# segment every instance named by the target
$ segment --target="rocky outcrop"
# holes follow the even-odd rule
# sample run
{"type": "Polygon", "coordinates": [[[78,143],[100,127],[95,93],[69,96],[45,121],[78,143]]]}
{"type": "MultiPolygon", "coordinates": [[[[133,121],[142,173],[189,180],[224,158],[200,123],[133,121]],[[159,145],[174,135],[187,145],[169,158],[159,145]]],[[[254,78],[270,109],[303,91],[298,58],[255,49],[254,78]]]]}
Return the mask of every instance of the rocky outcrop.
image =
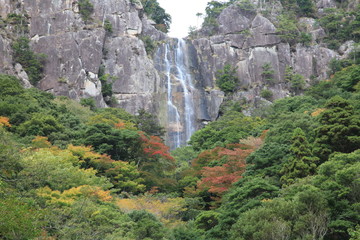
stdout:
{"type": "MultiPolygon", "coordinates": [[[[146,53],[144,44],[138,36],[145,33],[154,40],[164,40],[167,36],[155,29],[151,22],[144,16],[141,4],[126,0],[92,0],[94,11],[89,21],[84,22],[79,13],[79,7],[76,0],[19,1],[0,0],[0,13],[4,20],[9,13],[15,13],[27,16],[32,49],[36,52],[47,54],[44,70],[44,78],[37,84],[39,88],[57,95],[64,95],[77,100],[90,97],[95,99],[99,107],[107,107],[101,92],[102,87],[98,74],[100,68],[104,68],[109,80],[113,85],[113,97],[112,105],[124,108],[131,113],[135,113],[142,108],[155,112],[157,107],[153,100],[159,92],[159,78],[151,59],[146,53]],[[106,32],[104,25],[105,21],[111,22],[112,32],[106,32]]],[[[22,78],[26,78],[20,66],[16,67],[20,72],[16,71],[12,64],[11,54],[10,41],[0,38],[0,63],[0,72],[15,74],[22,78]]]]}
{"type": "MultiPolygon", "coordinates": [[[[325,34],[324,30],[311,18],[299,18],[300,30],[311,35],[312,39],[308,45],[298,44],[291,46],[280,39],[276,26],[276,14],[267,14],[271,11],[278,12],[282,9],[280,2],[267,3],[259,1],[252,1],[253,5],[244,6],[240,3],[235,3],[223,10],[216,20],[218,24],[216,33],[209,36],[204,35],[206,29],[198,31],[203,36],[192,40],[198,54],[199,70],[204,80],[204,88],[216,89],[215,82],[216,72],[221,69],[227,64],[237,67],[237,75],[240,80],[240,86],[233,100],[245,99],[254,105],[261,100],[260,94],[263,89],[271,90],[273,94],[272,99],[284,98],[290,94],[290,84],[285,82],[285,70],[287,66],[291,67],[295,72],[304,76],[308,85],[314,80],[323,80],[329,77],[328,72],[328,65],[331,59],[340,57],[350,48],[349,44],[343,46],[343,53],[339,53],[322,46],[321,41],[325,34]],[[263,76],[264,64],[269,64],[274,72],[272,83],[266,82],[263,76]]],[[[333,7],[334,2],[319,0],[317,4],[320,12],[325,8],[333,7]]]]}

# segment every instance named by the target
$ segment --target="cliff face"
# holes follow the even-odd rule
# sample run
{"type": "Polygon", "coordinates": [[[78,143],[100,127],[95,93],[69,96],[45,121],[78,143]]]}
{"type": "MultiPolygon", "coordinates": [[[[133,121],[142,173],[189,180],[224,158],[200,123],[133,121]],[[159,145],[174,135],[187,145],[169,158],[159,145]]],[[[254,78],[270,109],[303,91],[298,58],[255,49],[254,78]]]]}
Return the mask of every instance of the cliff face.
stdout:
{"type": "MultiPolygon", "coordinates": [[[[337,52],[327,48],[321,43],[325,33],[314,18],[300,18],[298,24],[306,34],[311,35],[311,41],[306,45],[299,43],[290,45],[281,39],[276,25],[277,17],[283,9],[279,1],[266,2],[262,1],[251,1],[251,5],[246,7],[239,1],[224,9],[216,19],[215,30],[208,36],[209,29],[204,28],[199,31],[197,37],[192,41],[198,53],[199,70],[204,80],[204,86],[208,88],[214,88],[216,71],[222,69],[226,63],[237,67],[237,75],[240,80],[239,90],[231,97],[235,100],[246,99],[248,103],[256,104],[257,100],[265,100],[260,98],[261,91],[265,89],[270,90],[273,94],[272,100],[287,97],[290,93],[290,85],[285,80],[285,70],[288,65],[294,72],[304,76],[307,84],[328,78],[328,65],[331,59],[347,57],[346,51],[337,52]],[[263,75],[265,64],[269,64],[273,72],[273,80],[271,84],[265,82],[263,75]]],[[[319,14],[323,13],[324,9],[337,6],[333,0],[324,1],[320,0],[315,3],[319,14]]],[[[349,49],[349,43],[345,43],[340,49],[349,49]]]]}
{"type": "MultiPolygon", "coordinates": [[[[141,107],[155,112],[153,99],[161,89],[157,88],[159,77],[151,59],[147,56],[143,42],[138,36],[145,32],[156,40],[165,39],[166,35],[156,30],[142,13],[142,5],[134,4],[127,0],[92,0],[94,11],[90,20],[85,23],[79,13],[79,6],[76,0],[17,1],[0,0],[0,14],[4,20],[10,12],[27,16],[29,33],[32,48],[35,52],[46,54],[44,77],[37,85],[41,89],[59,95],[64,95],[76,99],[91,97],[97,100],[97,106],[106,107],[102,94],[98,74],[100,67],[108,74],[113,86],[113,95],[117,101],[113,105],[125,108],[129,112],[134,113],[141,107]],[[112,33],[106,32],[103,24],[108,21],[112,24],[112,33]]],[[[5,37],[0,37],[0,49],[1,57],[0,66],[1,72],[17,75],[26,81],[26,74],[17,72],[12,65],[10,39],[5,37]]],[[[17,68],[21,72],[21,65],[17,68]]]]}
{"type": "MultiPolygon", "coordinates": [[[[186,46],[182,47],[186,60],[182,67],[187,69],[186,75],[192,76],[192,85],[185,86],[180,80],[176,57],[180,48],[175,46],[179,41],[171,40],[163,33],[155,29],[152,22],[144,15],[143,7],[137,1],[123,0],[91,0],[94,10],[89,21],[85,21],[80,17],[78,0],[0,0],[0,16],[5,20],[11,12],[25,17],[27,32],[20,32],[10,25],[4,25],[4,30],[0,32],[0,73],[16,75],[23,81],[25,87],[30,87],[28,76],[20,64],[13,62],[11,44],[18,36],[25,34],[30,38],[31,47],[35,52],[47,54],[44,69],[44,78],[36,85],[41,89],[59,95],[68,96],[73,99],[94,98],[98,106],[106,107],[110,100],[103,97],[102,84],[98,77],[99,70],[108,76],[108,83],[112,84],[112,106],[121,107],[133,114],[143,108],[158,116],[162,125],[167,127],[169,133],[168,140],[173,136],[180,136],[182,145],[189,137],[189,133],[200,128],[205,121],[212,121],[217,118],[224,95],[215,85],[215,73],[227,64],[237,67],[237,75],[240,80],[240,86],[231,98],[255,106],[259,103],[270,103],[259,96],[264,88],[273,92],[272,100],[285,97],[290,94],[290,85],[285,80],[285,69],[290,65],[294,72],[304,76],[307,84],[328,78],[328,63],[332,58],[345,58],[351,48],[351,43],[344,44],[337,52],[327,48],[321,42],[326,33],[313,18],[300,18],[299,22],[304,32],[311,35],[311,41],[306,45],[298,43],[290,45],[281,39],[276,25],[278,16],[283,9],[279,0],[268,3],[261,1],[252,1],[250,6],[237,2],[224,9],[216,19],[216,31],[206,35],[207,28],[200,30],[200,35],[192,40],[188,39],[186,46]],[[153,56],[146,52],[145,36],[158,43],[153,56]],[[184,123],[189,104],[185,98],[188,94],[192,96],[192,123],[184,123]],[[169,105],[170,97],[183,119],[173,121],[169,105]],[[273,71],[271,84],[265,81],[263,74],[266,63],[273,71]],[[110,23],[113,31],[105,31],[106,23],[110,23]],[[173,55],[173,63],[165,63],[170,60],[169,54],[173,55]],[[165,55],[165,48],[172,52],[165,55]],[[166,70],[168,64],[172,70],[166,70]],[[188,126],[194,129],[187,131],[188,126]]],[[[317,0],[316,5],[319,15],[326,9],[336,5],[334,0],[317,0]]]]}

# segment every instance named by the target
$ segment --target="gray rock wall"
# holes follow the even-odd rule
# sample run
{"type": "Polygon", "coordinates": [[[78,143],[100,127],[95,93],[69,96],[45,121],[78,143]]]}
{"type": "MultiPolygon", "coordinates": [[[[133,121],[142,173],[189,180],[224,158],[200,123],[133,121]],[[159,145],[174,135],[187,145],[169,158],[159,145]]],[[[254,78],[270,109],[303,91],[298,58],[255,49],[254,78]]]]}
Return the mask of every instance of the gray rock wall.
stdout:
{"type": "MultiPolygon", "coordinates": [[[[34,0],[16,1],[0,0],[0,14],[4,19],[10,13],[27,14],[29,22],[29,33],[32,49],[38,53],[43,53],[47,55],[44,71],[44,78],[37,84],[39,88],[57,95],[64,95],[77,100],[90,97],[96,99],[97,105],[101,107],[107,106],[103,98],[98,73],[101,66],[105,67],[105,72],[113,84],[113,90],[116,101],[114,105],[124,108],[131,113],[136,113],[141,107],[156,113],[159,104],[153,104],[153,100],[161,89],[157,86],[159,77],[154,67],[151,58],[147,56],[143,42],[138,36],[142,34],[147,34],[155,40],[165,40],[166,35],[156,30],[150,21],[144,16],[141,4],[135,4],[127,0],[91,0],[95,12],[91,15],[92,19],[86,23],[82,20],[79,11],[79,7],[76,0],[34,0]],[[112,24],[112,33],[106,33],[103,25],[106,20],[112,24]]],[[[16,74],[11,57],[10,39],[0,38],[0,72],[12,74],[16,74]]],[[[17,76],[25,74],[23,72],[17,76]]]]}
{"type": "MultiPolygon", "coordinates": [[[[215,81],[217,71],[223,68],[226,63],[237,67],[237,75],[240,80],[240,85],[237,94],[238,98],[245,98],[250,103],[255,104],[255,99],[259,99],[261,90],[268,89],[273,92],[273,99],[283,98],[290,94],[289,88],[289,84],[284,81],[285,70],[286,66],[291,66],[295,72],[304,76],[308,84],[315,80],[323,80],[329,77],[328,72],[328,64],[331,59],[343,57],[338,52],[328,49],[319,43],[325,34],[324,30],[316,23],[315,19],[309,18],[299,18],[299,25],[302,31],[311,34],[312,40],[309,46],[305,46],[301,43],[291,47],[288,43],[282,42],[278,35],[276,25],[276,16],[279,12],[282,8],[279,1],[268,3],[260,1],[252,1],[256,8],[244,10],[237,2],[223,10],[217,19],[218,25],[216,33],[211,36],[206,36],[206,29],[200,30],[199,34],[203,36],[192,40],[198,54],[199,68],[200,73],[203,77],[204,87],[210,90],[216,90],[215,81]],[[262,76],[263,69],[262,65],[269,63],[274,71],[274,82],[271,84],[265,82],[262,76]],[[277,14],[263,14],[265,9],[266,10],[277,14]]],[[[319,0],[317,3],[320,14],[325,8],[334,7],[335,2],[331,0],[319,0]]]]}

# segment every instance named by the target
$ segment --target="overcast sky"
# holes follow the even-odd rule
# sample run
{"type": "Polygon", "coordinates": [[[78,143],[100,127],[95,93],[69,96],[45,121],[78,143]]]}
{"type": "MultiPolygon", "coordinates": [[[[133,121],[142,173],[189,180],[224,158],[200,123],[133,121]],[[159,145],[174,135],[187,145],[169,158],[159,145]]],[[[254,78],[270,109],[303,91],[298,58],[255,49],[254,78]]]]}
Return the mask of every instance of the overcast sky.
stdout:
{"type": "Polygon", "coordinates": [[[172,24],[170,29],[169,36],[174,37],[185,37],[188,35],[189,27],[192,26],[200,26],[202,19],[200,19],[195,15],[198,13],[204,13],[207,3],[211,0],[158,0],[160,6],[164,8],[166,12],[170,14],[172,18],[172,24]]]}

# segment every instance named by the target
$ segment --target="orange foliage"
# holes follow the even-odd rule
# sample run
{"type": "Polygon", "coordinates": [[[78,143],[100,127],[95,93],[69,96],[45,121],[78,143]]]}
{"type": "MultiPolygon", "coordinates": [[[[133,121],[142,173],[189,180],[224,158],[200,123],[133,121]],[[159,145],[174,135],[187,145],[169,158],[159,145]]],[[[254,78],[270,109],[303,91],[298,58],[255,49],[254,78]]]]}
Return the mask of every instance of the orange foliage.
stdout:
{"type": "Polygon", "coordinates": [[[311,114],[312,117],[316,117],[320,115],[320,114],[326,110],[325,108],[319,108],[317,109],[313,112],[311,114]]]}
{"type": "Polygon", "coordinates": [[[143,134],[144,133],[139,132],[143,143],[143,148],[145,155],[149,158],[157,157],[161,157],[169,161],[170,162],[175,162],[174,158],[170,155],[169,148],[169,147],[164,144],[162,139],[160,137],[156,136],[152,136],[148,137],[143,134]]]}
{"type": "Polygon", "coordinates": [[[232,184],[240,179],[245,170],[245,161],[246,157],[250,155],[254,151],[254,147],[248,145],[240,144],[231,144],[217,152],[219,154],[216,156],[226,162],[220,166],[208,167],[206,166],[202,168],[201,173],[201,179],[197,186],[201,191],[206,189],[211,193],[213,193],[220,196],[228,190],[232,184]]]}
{"type": "MultiPolygon", "coordinates": [[[[205,190],[217,196],[214,199],[221,197],[231,186],[231,185],[239,180],[244,172],[246,167],[246,159],[249,155],[263,144],[267,131],[264,131],[259,138],[251,137],[241,140],[242,144],[228,144],[225,148],[221,147],[217,147],[213,149],[206,150],[199,154],[197,158],[192,161],[192,166],[196,171],[196,175],[201,178],[197,185],[197,191],[201,191],[205,190]]],[[[193,194],[194,190],[187,188],[186,190],[193,194]]]]}
{"type": "Polygon", "coordinates": [[[4,127],[2,126],[7,127],[11,127],[11,124],[9,122],[9,118],[1,116],[0,117],[0,127],[4,127]]]}

